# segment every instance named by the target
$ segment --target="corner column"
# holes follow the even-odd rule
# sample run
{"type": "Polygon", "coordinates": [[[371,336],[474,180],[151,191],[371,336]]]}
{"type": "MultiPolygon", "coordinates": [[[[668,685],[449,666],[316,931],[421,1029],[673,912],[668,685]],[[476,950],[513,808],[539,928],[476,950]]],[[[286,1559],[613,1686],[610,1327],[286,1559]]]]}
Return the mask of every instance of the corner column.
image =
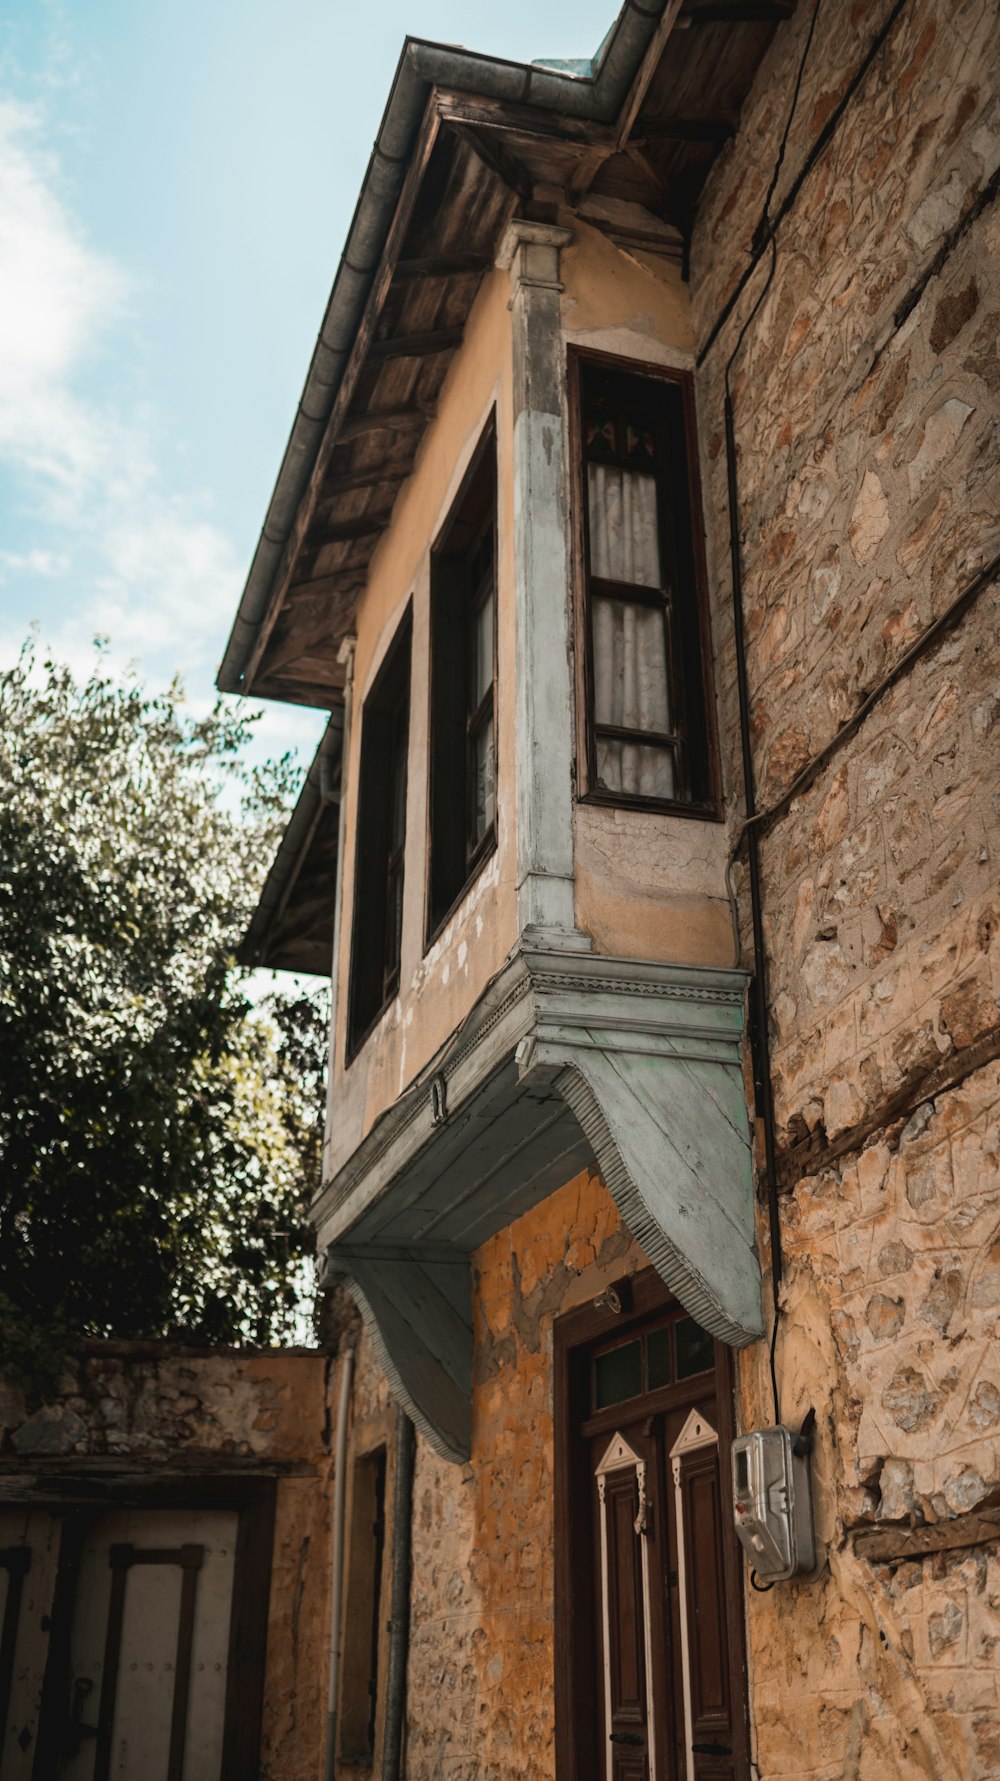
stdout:
{"type": "Polygon", "coordinates": [[[517,886],[520,930],[536,945],[585,949],[591,942],[574,928],[572,802],[573,719],[570,656],[571,605],[566,534],[568,476],[563,421],[564,362],[560,310],[559,254],[572,238],[571,229],[514,218],[501,245],[496,265],[510,272],[513,332],[516,643],[516,774],[517,886]]]}

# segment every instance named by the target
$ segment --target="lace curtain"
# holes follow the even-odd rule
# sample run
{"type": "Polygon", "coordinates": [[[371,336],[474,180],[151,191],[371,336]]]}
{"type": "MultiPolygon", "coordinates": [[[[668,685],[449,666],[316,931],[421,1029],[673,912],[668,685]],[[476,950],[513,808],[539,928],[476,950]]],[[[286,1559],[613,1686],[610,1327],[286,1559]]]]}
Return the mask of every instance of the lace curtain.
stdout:
{"type": "MultiPolygon", "coordinates": [[[[599,731],[602,725],[656,733],[672,729],[663,609],[594,593],[592,603],[594,694],[594,718],[599,731]]],[[[655,481],[652,476],[591,462],[588,466],[588,502],[592,575],[602,580],[653,588],[662,586],[655,481]]],[[[607,791],[669,799],[675,795],[674,760],[669,748],[596,735],[598,785],[607,791]]]]}

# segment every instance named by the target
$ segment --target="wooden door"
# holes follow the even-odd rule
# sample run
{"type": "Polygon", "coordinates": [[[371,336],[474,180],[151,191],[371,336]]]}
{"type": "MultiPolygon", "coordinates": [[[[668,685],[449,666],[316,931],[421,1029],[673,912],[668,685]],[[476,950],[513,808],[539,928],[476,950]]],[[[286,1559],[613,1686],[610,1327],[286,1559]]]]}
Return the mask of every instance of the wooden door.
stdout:
{"type": "Polygon", "coordinates": [[[619,1319],[615,1335],[573,1348],[558,1373],[567,1396],[560,1421],[566,1437],[557,1448],[558,1502],[572,1525],[557,1527],[557,1595],[560,1620],[569,1611],[558,1638],[557,1753],[559,1781],[745,1781],[747,1766],[738,1559],[726,1516],[719,1429],[729,1438],[714,1341],[677,1307],[669,1305],[652,1316],[619,1319]],[[584,1609],[591,1624],[589,1649],[579,1630],[584,1609]]]}
{"type": "MultiPolygon", "coordinates": [[[[179,1508],[96,1511],[0,1510],[0,1576],[6,1574],[5,1614],[0,1629],[0,1698],[0,1781],[221,1781],[225,1775],[256,1773],[256,1758],[226,1762],[242,1739],[233,1736],[233,1692],[228,1687],[240,1518],[238,1508],[179,1508]]],[[[259,1679],[248,1672],[238,1710],[250,1724],[259,1713],[259,1679]]]]}

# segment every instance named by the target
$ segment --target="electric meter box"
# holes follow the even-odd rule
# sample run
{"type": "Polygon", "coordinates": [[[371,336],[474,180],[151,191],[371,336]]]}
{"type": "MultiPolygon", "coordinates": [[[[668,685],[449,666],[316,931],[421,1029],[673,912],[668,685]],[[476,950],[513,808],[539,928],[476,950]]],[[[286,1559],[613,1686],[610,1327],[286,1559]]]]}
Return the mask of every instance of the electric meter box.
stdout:
{"type": "Polygon", "coordinates": [[[785,1580],[812,1570],[815,1564],[815,1545],[808,1452],[795,1453],[795,1437],[783,1425],[736,1437],[732,1449],[734,1518],[737,1534],[758,1577],[772,1581],[785,1580]]]}

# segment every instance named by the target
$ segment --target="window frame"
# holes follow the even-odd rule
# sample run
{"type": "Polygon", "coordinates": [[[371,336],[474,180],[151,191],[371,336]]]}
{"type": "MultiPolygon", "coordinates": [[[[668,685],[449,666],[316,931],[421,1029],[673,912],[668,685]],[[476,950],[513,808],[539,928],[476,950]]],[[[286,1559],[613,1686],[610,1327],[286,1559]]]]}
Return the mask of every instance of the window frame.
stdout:
{"type": "Polygon", "coordinates": [[[482,428],[460,484],[430,551],[429,645],[428,656],[428,763],[424,942],[425,954],[448,924],[498,844],[499,739],[498,730],[499,485],[496,410],[492,408],[482,428]],[[466,857],[464,878],[445,908],[440,911],[435,898],[435,846],[440,790],[437,780],[435,747],[438,718],[435,708],[436,643],[441,563],[471,563],[487,531],[492,533],[492,676],[489,688],[474,711],[470,709],[469,693],[473,631],[471,620],[479,589],[465,589],[465,633],[462,654],[466,685],[464,783],[460,793],[462,828],[466,857]],[[490,720],[493,727],[494,782],[493,787],[493,818],[478,842],[471,846],[474,780],[473,751],[477,737],[490,720]],[[470,496],[488,458],[492,459],[492,477],[482,518],[474,523],[472,539],[461,553],[448,551],[449,539],[456,525],[462,523],[462,507],[470,496]]]}
{"type": "MultiPolygon", "coordinates": [[[[355,840],[354,881],[350,943],[345,1051],[345,1068],[351,1065],[400,989],[405,918],[405,866],[407,831],[410,723],[412,710],[413,632],[412,602],[408,602],[387,647],[361,707],[358,752],[358,790],[354,829],[355,840]],[[372,944],[369,928],[362,929],[362,922],[373,923],[364,875],[371,870],[366,857],[368,809],[366,788],[371,792],[372,719],[391,714],[378,703],[386,697],[386,684],[397,674],[401,678],[400,697],[391,711],[393,724],[401,724],[403,734],[402,837],[399,847],[393,850],[391,833],[387,830],[384,869],[384,902],[380,912],[382,995],[371,1015],[359,1014],[357,1006],[362,968],[371,969],[371,960],[361,961],[362,931],[368,948],[372,944]],[[394,982],[386,989],[387,936],[390,907],[389,887],[397,878],[399,883],[399,930],[394,982]]],[[[393,741],[389,742],[390,760],[394,755],[393,741]]]]}
{"type": "MultiPolygon", "coordinates": [[[[703,821],[723,821],[703,512],[693,376],[688,370],[570,345],[566,353],[570,441],[576,705],[577,802],[623,810],[638,809],[703,821]],[[691,562],[699,661],[690,673],[698,677],[704,720],[706,794],[703,799],[660,798],[647,794],[610,791],[597,785],[596,754],[597,729],[611,730],[595,724],[592,602],[602,591],[624,603],[662,609],[668,634],[667,665],[673,710],[683,715],[686,702],[681,643],[675,651],[669,647],[670,608],[658,589],[601,581],[589,574],[587,460],[583,435],[583,382],[588,366],[602,367],[612,373],[676,387],[680,394],[687,498],[684,515],[691,562]]],[[[658,509],[663,547],[676,554],[669,496],[658,476],[658,509]]],[[[639,743],[639,733],[628,733],[620,739],[639,743]]],[[[652,744],[661,739],[649,732],[652,744]]]]}

